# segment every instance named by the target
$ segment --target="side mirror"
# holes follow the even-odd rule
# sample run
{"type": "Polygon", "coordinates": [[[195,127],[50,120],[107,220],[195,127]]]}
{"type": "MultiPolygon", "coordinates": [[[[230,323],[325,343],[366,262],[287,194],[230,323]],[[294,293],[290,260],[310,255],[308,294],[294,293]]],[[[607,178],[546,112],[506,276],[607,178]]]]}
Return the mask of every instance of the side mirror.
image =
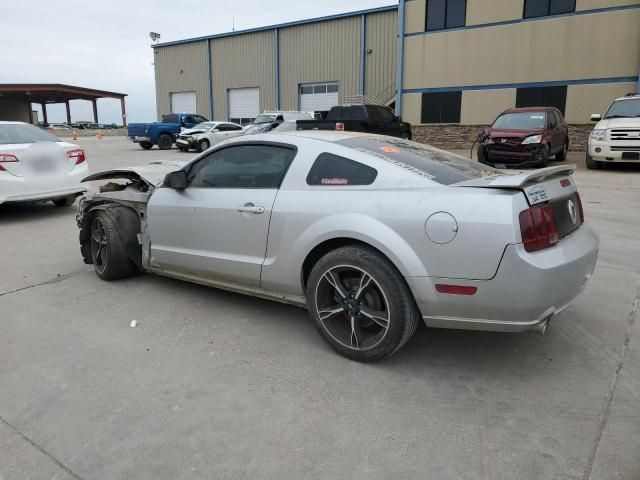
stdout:
{"type": "Polygon", "coordinates": [[[166,175],[164,182],[164,186],[174,189],[185,189],[187,186],[187,175],[185,171],[180,170],[178,171],[172,172],[166,175]]]}
{"type": "Polygon", "coordinates": [[[272,130],[280,126],[280,123],[278,122],[273,122],[271,126],[270,130],[272,130]]]}
{"type": "Polygon", "coordinates": [[[597,122],[601,120],[602,119],[602,115],[600,114],[591,114],[591,121],[593,122],[597,122]]]}

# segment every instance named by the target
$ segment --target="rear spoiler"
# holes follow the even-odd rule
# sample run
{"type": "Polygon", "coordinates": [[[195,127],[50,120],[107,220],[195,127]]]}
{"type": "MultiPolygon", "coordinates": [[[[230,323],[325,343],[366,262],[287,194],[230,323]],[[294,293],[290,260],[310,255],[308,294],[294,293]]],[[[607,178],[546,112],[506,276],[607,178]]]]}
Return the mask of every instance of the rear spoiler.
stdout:
{"type": "Polygon", "coordinates": [[[563,175],[572,175],[576,169],[575,163],[569,165],[562,165],[549,167],[518,174],[509,174],[505,175],[484,177],[461,182],[451,185],[455,187],[479,187],[502,188],[510,188],[519,189],[530,183],[538,183],[543,181],[550,176],[565,174],[563,175]]]}

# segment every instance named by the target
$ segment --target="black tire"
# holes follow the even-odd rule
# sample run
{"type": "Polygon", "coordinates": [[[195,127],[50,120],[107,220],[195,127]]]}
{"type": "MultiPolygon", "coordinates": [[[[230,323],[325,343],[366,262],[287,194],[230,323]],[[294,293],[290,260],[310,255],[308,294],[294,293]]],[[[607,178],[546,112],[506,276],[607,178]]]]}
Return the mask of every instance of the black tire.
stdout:
{"type": "Polygon", "coordinates": [[[118,232],[116,227],[110,216],[104,212],[99,212],[92,218],[90,235],[91,257],[96,275],[103,280],[115,280],[125,278],[131,275],[134,270],[134,266],[126,254],[124,243],[118,232]]]}
{"type": "Polygon", "coordinates": [[[479,163],[490,166],[492,165],[488,161],[485,149],[481,144],[477,149],[477,159],[479,163]]]}
{"type": "Polygon", "coordinates": [[[568,152],[569,146],[568,139],[563,145],[562,150],[555,155],[555,160],[561,162],[566,160],[568,152]]]}
{"type": "Polygon", "coordinates": [[[400,138],[407,140],[411,140],[412,138],[411,132],[409,131],[403,131],[400,138]]]}
{"type": "Polygon", "coordinates": [[[315,264],[310,274],[306,288],[307,306],[321,336],[332,348],[342,355],[355,361],[370,362],[380,360],[393,354],[409,340],[416,330],[420,316],[412,295],[403,277],[387,259],[375,250],[363,246],[353,245],[339,248],[328,253],[315,264]],[[342,287],[335,287],[338,281],[342,287]]]}
{"type": "Polygon", "coordinates": [[[587,169],[601,169],[603,165],[603,162],[595,161],[592,158],[587,152],[586,155],[586,165],[587,169]]]}
{"type": "Polygon", "coordinates": [[[151,149],[153,146],[153,144],[149,142],[140,142],[139,145],[142,149],[147,150],[151,149]]]}
{"type": "Polygon", "coordinates": [[[158,142],[157,143],[160,150],[168,150],[172,148],[173,142],[171,135],[164,133],[165,134],[161,134],[158,138],[158,142]]]}
{"type": "Polygon", "coordinates": [[[197,147],[198,152],[202,152],[210,148],[210,144],[209,140],[205,139],[203,139],[198,142],[197,147]]]}
{"type": "Polygon", "coordinates": [[[537,156],[539,166],[542,168],[548,167],[550,162],[550,149],[548,145],[547,145],[539,152],[538,153],[538,158],[537,156]]]}
{"type": "Polygon", "coordinates": [[[57,207],[69,207],[74,204],[76,197],[75,195],[69,195],[69,196],[53,199],[52,200],[53,204],[57,207]]]}
{"type": "Polygon", "coordinates": [[[180,147],[178,147],[178,150],[183,153],[188,152],[188,148],[180,147]]]}

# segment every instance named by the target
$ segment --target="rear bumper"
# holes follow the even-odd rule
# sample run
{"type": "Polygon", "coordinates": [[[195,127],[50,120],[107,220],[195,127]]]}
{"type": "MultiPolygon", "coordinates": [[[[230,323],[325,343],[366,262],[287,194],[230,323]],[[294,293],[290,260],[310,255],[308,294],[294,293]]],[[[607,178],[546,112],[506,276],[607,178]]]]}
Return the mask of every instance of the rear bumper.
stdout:
{"type": "Polygon", "coordinates": [[[150,137],[144,136],[129,136],[129,138],[132,142],[136,143],[140,143],[145,142],[151,143],[151,141],[150,137]]]}
{"type": "Polygon", "coordinates": [[[525,251],[522,244],[507,246],[495,277],[490,280],[480,281],[423,277],[407,277],[426,324],[432,327],[517,332],[529,330],[568,307],[583,289],[594,271],[598,254],[599,238],[589,226],[583,225],[580,229],[562,240],[560,244],[545,250],[530,253],[525,251]],[[476,294],[467,296],[436,293],[435,284],[446,283],[478,287],[476,294]]]}
{"type": "Polygon", "coordinates": [[[601,142],[590,140],[588,146],[588,151],[589,155],[594,161],[611,162],[640,162],[640,140],[608,142],[601,142]]]}
{"type": "Polygon", "coordinates": [[[39,179],[19,177],[4,173],[0,174],[0,203],[37,201],[53,199],[70,195],[81,195],[87,191],[86,187],[81,184],[81,179],[85,177],[88,173],[88,168],[85,161],[84,165],[77,166],[67,175],[63,177],[53,178],[45,178],[39,179]]]}

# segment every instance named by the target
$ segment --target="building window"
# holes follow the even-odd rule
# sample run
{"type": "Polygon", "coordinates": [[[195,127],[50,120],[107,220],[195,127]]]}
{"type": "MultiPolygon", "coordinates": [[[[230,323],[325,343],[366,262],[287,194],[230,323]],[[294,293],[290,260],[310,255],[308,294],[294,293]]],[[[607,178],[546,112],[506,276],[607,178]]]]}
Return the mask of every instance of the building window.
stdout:
{"type": "Polygon", "coordinates": [[[422,93],[421,123],[460,123],[461,109],[461,91],[456,91],[452,92],[422,93]]]}
{"type": "Polygon", "coordinates": [[[575,0],[525,0],[523,18],[533,18],[566,13],[575,12],[575,0]]]}
{"type": "Polygon", "coordinates": [[[307,177],[307,185],[337,186],[362,185],[368,185],[372,184],[377,176],[377,171],[373,168],[355,161],[329,153],[321,153],[311,168],[307,177]]]}
{"type": "Polygon", "coordinates": [[[466,0],[428,0],[427,4],[425,26],[425,31],[432,31],[465,26],[466,12],[466,0]]]}
{"type": "Polygon", "coordinates": [[[558,86],[557,87],[517,88],[516,101],[516,107],[534,107],[538,106],[553,107],[557,108],[564,115],[566,104],[567,90],[567,86],[558,86]]]}

